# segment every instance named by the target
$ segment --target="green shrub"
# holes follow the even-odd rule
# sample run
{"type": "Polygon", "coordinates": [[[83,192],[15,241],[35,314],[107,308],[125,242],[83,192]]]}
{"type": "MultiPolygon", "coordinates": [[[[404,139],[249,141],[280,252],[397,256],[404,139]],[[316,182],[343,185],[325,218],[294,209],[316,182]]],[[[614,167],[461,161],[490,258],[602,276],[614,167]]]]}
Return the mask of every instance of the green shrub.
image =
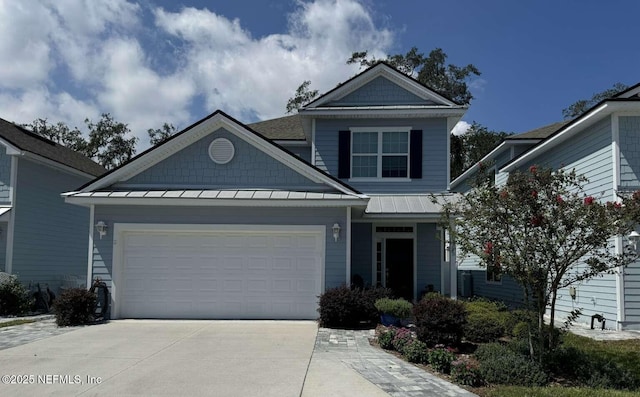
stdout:
{"type": "Polygon", "coordinates": [[[436,348],[428,352],[428,362],[433,368],[435,370],[442,373],[449,373],[450,371],[452,362],[456,359],[454,352],[447,348],[436,348]]]}
{"type": "Polygon", "coordinates": [[[393,327],[389,327],[380,331],[378,335],[378,342],[381,348],[387,350],[391,350],[394,348],[392,342],[394,338],[397,330],[393,327]]]}
{"type": "Polygon", "coordinates": [[[528,337],[528,327],[530,326],[532,330],[536,330],[538,326],[538,316],[536,312],[530,310],[520,309],[509,312],[505,326],[505,331],[515,337],[528,337]]]}
{"type": "Polygon", "coordinates": [[[70,288],[61,293],[54,303],[56,318],[56,322],[58,326],[71,326],[89,324],[94,321],[94,313],[96,306],[96,294],[81,288],[70,288]]]}
{"type": "Polygon", "coordinates": [[[345,286],[342,286],[326,290],[320,297],[319,302],[320,325],[323,327],[336,328],[358,328],[364,325],[371,325],[377,323],[378,313],[374,305],[377,300],[386,296],[390,296],[390,290],[381,288],[364,290],[357,288],[352,289],[345,286]]]}
{"type": "Polygon", "coordinates": [[[410,362],[415,363],[420,363],[420,364],[428,362],[429,350],[426,344],[418,340],[414,339],[407,344],[404,348],[403,353],[404,357],[410,362]]]}
{"type": "Polygon", "coordinates": [[[18,280],[16,276],[12,275],[5,279],[0,285],[0,315],[7,316],[14,316],[23,315],[29,312],[33,303],[33,299],[27,288],[22,285],[18,280]]]}
{"type": "Polygon", "coordinates": [[[585,351],[573,346],[562,346],[546,356],[545,357],[545,363],[547,367],[555,376],[569,379],[576,384],[593,388],[620,389],[636,389],[640,388],[640,373],[638,368],[630,368],[623,365],[602,354],[595,352],[585,351]]]}
{"type": "Polygon", "coordinates": [[[527,357],[517,353],[505,346],[497,343],[488,344],[480,346],[476,351],[475,355],[479,362],[479,369],[482,377],[488,384],[498,384],[522,386],[542,386],[548,384],[548,376],[540,365],[527,357]]]}
{"type": "Polygon", "coordinates": [[[492,302],[484,300],[474,300],[476,301],[465,302],[465,307],[467,311],[467,322],[464,327],[464,336],[466,340],[479,343],[495,341],[505,334],[505,324],[507,323],[509,315],[504,304],[492,302]]]}
{"type": "Polygon", "coordinates": [[[463,303],[459,301],[453,300],[437,294],[427,294],[421,301],[414,305],[413,312],[415,318],[416,332],[418,339],[424,342],[429,346],[434,346],[437,344],[442,344],[450,346],[459,344],[462,338],[463,332],[463,328],[466,322],[466,311],[463,303]]]}
{"type": "Polygon", "coordinates": [[[468,359],[459,359],[451,362],[451,375],[453,381],[459,384],[475,387],[481,386],[484,383],[477,363],[468,359]]]}
{"type": "Polygon", "coordinates": [[[408,344],[414,340],[413,336],[410,330],[406,328],[398,328],[396,332],[392,341],[393,348],[402,354],[404,354],[404,349],[408,344]]]}
{"type": "Polygon", "coordinates": [[[380,298],[375,303],[375,307],[378,311],[382,313],[391,315],[396,317],[400,319],[407,318],[411,316],[413,305],[409,302],[403,299],[380,298]]]}

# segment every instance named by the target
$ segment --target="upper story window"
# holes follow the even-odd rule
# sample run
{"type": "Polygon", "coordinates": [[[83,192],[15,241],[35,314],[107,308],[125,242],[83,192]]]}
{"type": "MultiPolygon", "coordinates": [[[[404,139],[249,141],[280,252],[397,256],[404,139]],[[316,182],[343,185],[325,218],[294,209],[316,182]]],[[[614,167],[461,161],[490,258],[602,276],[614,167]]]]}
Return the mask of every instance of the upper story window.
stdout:
{"type": "Polygon", "coordinates": [[[351,154],[351,178],[409,178],[409,163],[410,133],[409,128],[393,128],[377,129],[367,128],[363,129],[355,128],[350,130],[352,135],[351,154]]]}
{"type": "Polygon", "coordinates": [[[398,180],[402,179],[407,180],[418,178],[422,178],[422,130],[413,130],[409,127],[354,127],[349,130],[339,131],[338,177],[348,179],[387,180],[394,179],[398,180]]]}

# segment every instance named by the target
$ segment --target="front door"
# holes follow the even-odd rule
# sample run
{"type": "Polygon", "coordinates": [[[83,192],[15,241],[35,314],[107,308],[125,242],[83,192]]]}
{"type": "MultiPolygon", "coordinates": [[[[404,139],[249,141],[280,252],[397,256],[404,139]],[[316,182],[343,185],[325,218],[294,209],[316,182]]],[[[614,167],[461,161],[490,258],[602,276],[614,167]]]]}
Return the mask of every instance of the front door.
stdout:
{"type": "Polygon", "coordinates": [[[413,284],[414,286],[413,273],[413,239],[399,238],[387,238],[385,241],[385,253],[386,287],[392,289],[394,293],[397,297],[412,301],[414,297],[413,284]]]}

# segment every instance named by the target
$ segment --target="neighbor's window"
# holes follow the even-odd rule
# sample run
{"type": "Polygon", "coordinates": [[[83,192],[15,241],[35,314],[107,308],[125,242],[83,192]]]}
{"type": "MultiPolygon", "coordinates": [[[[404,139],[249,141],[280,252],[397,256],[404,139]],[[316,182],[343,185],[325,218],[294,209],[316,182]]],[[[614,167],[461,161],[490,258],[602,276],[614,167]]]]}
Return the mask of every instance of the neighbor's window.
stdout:
{"type": "Polygon", "coordinates": [[[390,129],[386,128],[381,130],[371,129],[352,129],[352,143],[351,178],[408,178],[409,172],[409,129],[390,129]]]}
{"type": "Polygon", "coordinates": [[[501,272],[500,256],[498,250],[494,248],[492,241],[488,241],[485,245],[483,259],[485,263],[486,267],[486,282],[501,282],[502,270],[501,272]]]}

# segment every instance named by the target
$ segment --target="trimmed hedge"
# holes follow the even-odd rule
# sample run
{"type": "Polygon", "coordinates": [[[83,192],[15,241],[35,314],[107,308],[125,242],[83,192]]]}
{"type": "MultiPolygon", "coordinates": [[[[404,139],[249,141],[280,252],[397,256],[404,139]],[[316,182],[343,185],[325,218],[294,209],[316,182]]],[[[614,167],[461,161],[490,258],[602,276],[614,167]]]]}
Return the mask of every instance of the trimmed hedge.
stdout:
{"type": "Polygon", "coordinates": [[[450,299],[438,294],[433,293],[426,295],[421,301],[414,305],[413,311],[415,320],[417,338],[430,346],[441,344],[448,346],[454,346],[459,344],[463,335],[463,328],[466,323],[467,317],[466,310],[462,302],[450,299]]]}
{"type": "Polygon", "coordinates": [[[464,327],[464,338],[468,341],[479,343],[489,342],[493,342],[504,336],[506,329],[506,325],[509,321],[509,315],[504,304],[482,300],[465,302],[465,307],[467,311],[467,322],[464,327]]]}
{"type": "Polygon", "coordinates": [[[96,306],[96,295],[90,291],[80,288],[71,288],[62,292],[56,300],[54,305],[56,317],[56,322],[58,326],[70,326],[90,324],[94,321],[94,314],[96,306]]]}
{"type": "Polygon", "coordinates": [[[334,328],[355,328],[370,327],[376,324],[378,319],[378,312],[375,306],[375,302],[379,299],[391,296],[391,291],[384,288],[363,289],[357,288],[352,289],[345,286],[327,289],[320,297],[319,302],[320,325],[323,327],[334,328]]]}

